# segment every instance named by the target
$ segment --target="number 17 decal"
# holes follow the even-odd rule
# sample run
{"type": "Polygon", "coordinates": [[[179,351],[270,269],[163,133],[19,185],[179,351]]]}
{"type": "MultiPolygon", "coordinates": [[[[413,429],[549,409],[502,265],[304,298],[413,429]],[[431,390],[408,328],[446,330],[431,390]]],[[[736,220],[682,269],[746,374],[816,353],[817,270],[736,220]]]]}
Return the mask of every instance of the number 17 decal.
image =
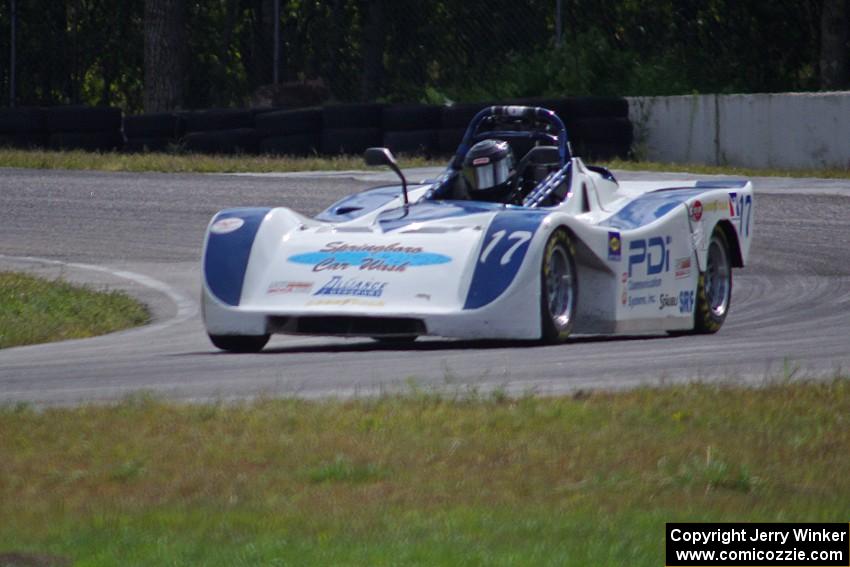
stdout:
{"type": "MultiPolygon", "coordinates": [[[[514,241],[502,255],[499,263],[503,266],[507,265],[519,247],[531,239],[532,233],[528,231],[515,231],[506,237],[508,241],[514,241]]],[[[489,256],[500,243],[507,233],[505,230],[500,230],[493,233],[491,240],[484,249],[481,255],[480,261],[482,264],[486,263],[489,256]]]]}

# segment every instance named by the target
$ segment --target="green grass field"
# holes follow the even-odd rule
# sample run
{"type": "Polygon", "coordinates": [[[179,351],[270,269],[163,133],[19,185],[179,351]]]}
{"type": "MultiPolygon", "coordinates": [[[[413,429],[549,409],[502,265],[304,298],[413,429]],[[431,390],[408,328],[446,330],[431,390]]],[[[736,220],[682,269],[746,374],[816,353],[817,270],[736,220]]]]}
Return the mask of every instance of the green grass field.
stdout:
{"type": "Polygon", "coordinates": [[[0,412],[0,553],[48,554],[73,560],[75,565],[611,565],[663,566],[664,524],[671,521],[847,521],[850,478],[850,378],[836,378],[827,382],[780,382],[757,388],[699,385],[547,398],[528,396],[514,400],[498,392],[483,397],[472,391],[439,395],[412,389],[410,394],[344,401],[264,400],[235,404],[179,405],[138,394],[120,404],[37,411],[22,404],[0,412]]]}
{"type": "Polygon", "coordinates": [[[115,291],[103,292],[70,284],[61,280],[49,281],[22,273],[0,272],[0,349],[16,346],[76,338],[83,338],[107,333],[146,323],[149,318],[146,308],[122,292],[115,291]]]}
{"type": "MultiPolygon", "coordinates": [[[[0,149],[0,167],[138,172],[193,173],[266,173],[273,172],[367,170],[361,156],[320,157],[226,156],[175,153],[128,154],[116,152],[99,153],[95,152],[0,149]]],[[[615,160],[597,163],[615,169],[674,172],[686,172],[699,174],[738,175],[747,177],[768,176],[833,178],[850,178],[850,169],[802,169],[798,170],[741,168],[730,166],[710,166],[698,164],[665,163],[641,161],[615,160]]],[[[427,166],[444,166],[448,159],[429,159],[413,156],[401,156],[400,165],[405,168],[427,166]]]]}

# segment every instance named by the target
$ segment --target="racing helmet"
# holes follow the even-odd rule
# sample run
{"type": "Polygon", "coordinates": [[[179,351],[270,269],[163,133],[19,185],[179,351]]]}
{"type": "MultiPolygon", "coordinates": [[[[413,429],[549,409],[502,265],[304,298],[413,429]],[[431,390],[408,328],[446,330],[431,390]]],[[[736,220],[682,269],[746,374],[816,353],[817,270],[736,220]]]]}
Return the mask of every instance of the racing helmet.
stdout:
{"type": "Polygon", "coordinates": [[[470,199],[479,201],[500,202],[505,202],[510,194],[515,172],[513,154],[508,143],[500,140],[487,139],[479,142],[472,146],[464,158],[462,169],[462,174],[465,180],[470,199]]]}

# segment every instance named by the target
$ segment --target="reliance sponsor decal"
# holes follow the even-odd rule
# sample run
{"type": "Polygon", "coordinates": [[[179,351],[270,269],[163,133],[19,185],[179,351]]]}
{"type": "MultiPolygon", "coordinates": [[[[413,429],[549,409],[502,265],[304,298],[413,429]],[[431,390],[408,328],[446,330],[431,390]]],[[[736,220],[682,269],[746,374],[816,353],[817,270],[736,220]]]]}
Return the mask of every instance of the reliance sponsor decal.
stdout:
{"type": "Polygon", "coordinates": [[[298,254],[289,257],[288,262],[311,265],[314,272],[347,270],[403,272],[409,268],[449,263],[452,259],[448,256],[423,251],[421,247],[405,246],[395,243],[385,245],[353,244],[342,242],[330,242],[318,251],[298,254]]]}
{"type": "Polygon", "coordinates": [[[386,282],[371,281],[361,280],[353,278],[347,280],[343,280],[342,276],[333,276],[330,281],[326,282],[323,286],[314,293],[313,296],[320,296],[324,295],[333,296],[381,297],[387,284],[386,282]]]}

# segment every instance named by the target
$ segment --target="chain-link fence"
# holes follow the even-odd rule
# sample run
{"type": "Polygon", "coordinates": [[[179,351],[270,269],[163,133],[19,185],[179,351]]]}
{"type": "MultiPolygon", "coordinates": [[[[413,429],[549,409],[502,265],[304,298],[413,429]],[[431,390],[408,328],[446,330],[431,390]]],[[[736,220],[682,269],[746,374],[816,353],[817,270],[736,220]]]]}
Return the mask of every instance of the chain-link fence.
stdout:
{"type": "Polygon", "coordinates": [[[805,90],[816,89],[822,0],[703,0],[699,2],[660,2],[649,0],[317,0],[0,0],[0,94],[5,105],[12,89],[16,105],[90,104],[119,106],[130,113],[142,110],[145,78],[146,5],[167,4],[180,11],[185,24],[173,53],[186,57],[181,76],[182,108],[265,106],[301,106],[318,103],[364,101],[403,102],[485,101],[537,96],[659,94],[694,92],[805,90]],[[12,71],[12,8],[17,8],[14,30],[14,90],[12,71]],[[271,86],[276,75],[283,86],[271,86]]]}

